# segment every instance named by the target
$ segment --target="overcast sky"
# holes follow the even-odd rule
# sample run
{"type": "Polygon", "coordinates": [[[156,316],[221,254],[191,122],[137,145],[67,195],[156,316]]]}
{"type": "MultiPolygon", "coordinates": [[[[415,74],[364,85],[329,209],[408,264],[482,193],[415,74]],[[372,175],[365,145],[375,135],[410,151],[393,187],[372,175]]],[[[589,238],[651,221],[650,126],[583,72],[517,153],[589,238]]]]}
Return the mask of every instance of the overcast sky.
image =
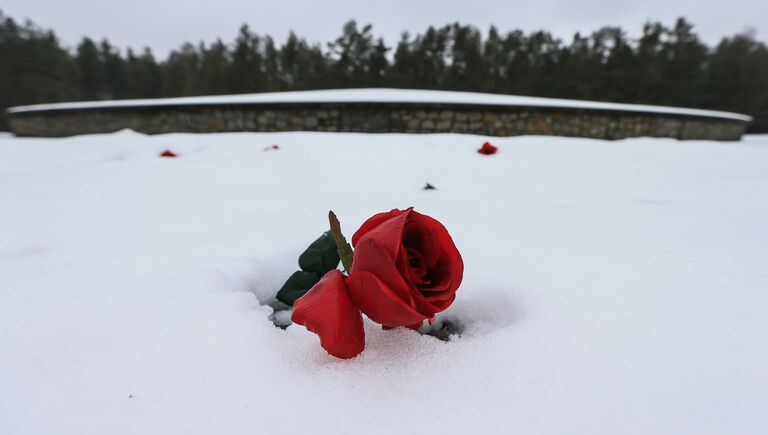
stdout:
{"type": "Polygon", "coordinates": [[[54,29],[66,45],[73,46],[84,36],[100,39],[105,37],[121,48],[150,46],[161,58],[184,41],[211,41],[221,37],[226,43],[234,39],[240,24],[247,23],[256,33],[269,34],[281,42],[291,30],[313,42],[328,42],[340,34],[342,24],[349,19],[374,25],[374,33],[384,37],[389,44],[396,43],[402,31],[421,32],[429,25],[442,25],[457,21],[486,30],[491,23],[502,31],[517,29],[530,30],[545,29],[568,41],[575,31],[589,32],[605,25],[620,25],[632,36],[636,36],[646,20],[658,20],[671,25],[677,16],[684,16],[695,25],[695,30],[709,45],[717,42],[721,37],[752,29],[760,40],[768,41],[768,0],[525,0],[472,0],[460,1],[438,0],[329,0],[325,1],[277,0],[264,1],[244,0],[0,0],[0,8],[7,15],[20,20],[28,18],[43,27],[54,29]]]}

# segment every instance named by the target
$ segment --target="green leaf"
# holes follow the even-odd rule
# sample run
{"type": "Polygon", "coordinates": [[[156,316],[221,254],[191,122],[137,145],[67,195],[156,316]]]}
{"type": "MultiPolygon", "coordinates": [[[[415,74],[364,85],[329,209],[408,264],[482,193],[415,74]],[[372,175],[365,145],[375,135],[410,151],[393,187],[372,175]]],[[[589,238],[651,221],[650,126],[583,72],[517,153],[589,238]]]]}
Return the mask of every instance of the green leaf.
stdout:
{"type": "Polygon", "coordinates": [[[291,306],[293,306],[294,302],[306,293],[320,280],[321,276],[315,273],[303,271],[295,271],[288,279],[278,292],[276,297],[279,301],[291,306]]]}
{"type": "Polygon", "coordinates": [[[340,260],[337,249],[336,243],[330,232],[326,232],[312,243],[299,257],[299,266],[304,271],[316,273],[321,276],[325,275],[329,271],[335,269],[338,265],[340,260]]]}

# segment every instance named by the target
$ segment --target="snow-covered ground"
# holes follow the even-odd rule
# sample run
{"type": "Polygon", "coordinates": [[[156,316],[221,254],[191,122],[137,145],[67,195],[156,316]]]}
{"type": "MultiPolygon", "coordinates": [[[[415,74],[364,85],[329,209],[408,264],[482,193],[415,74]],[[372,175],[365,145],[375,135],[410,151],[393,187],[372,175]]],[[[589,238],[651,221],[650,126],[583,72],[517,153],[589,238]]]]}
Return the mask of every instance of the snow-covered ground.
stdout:
{"type": "Polygon", "coordinates": [[[729,112],[661,106],[617,103],[510,95],[468,92],[377,88],[365,88],[361,89],[341,89],[243,94],[165,98],[74,102],[41,104],[9,108],[8,113],[15,113],[45,110],[63,110],[153,106],[266,104],[277,103],[418,103],[451,104],[566,108],[596,110],[646,112],[732,119],[749,122],[753,118],[747,115],[729,112]]]}
{"type": "Polygon", "coordinates": [[[492,139],[501,149],[496,156],[481,156],[474,151],[486,138],[465,135],[235,134],[145,136],[129,132],[59,139],[0,138],[0,434],[264,434],[291,433],[760,434],[768,427],[768,136],[749,136],[737,143],[634,139],[615,142],[547,137],[492,139]],[[296,265],[298,253],[326,228],[327,209],[335,210],[348,237],[370,214],[411,205],[445,223],[466,261],[465,279],[454,306],[445,314],[464,325],[464,334],[448,343],[408,330],[383,331],[367,323],[367,350],[358,358],[344,362],[325,355],[315,336],[293,325],[284,331],[271,324],[268,302],[296,265]],[[168,147],[181,157],[161,160],[157,154],[168,147]],[[421,190],[427,181],[439,190],[421,190]],[[274,143],[281,149],[262,151],[274,143]]]}

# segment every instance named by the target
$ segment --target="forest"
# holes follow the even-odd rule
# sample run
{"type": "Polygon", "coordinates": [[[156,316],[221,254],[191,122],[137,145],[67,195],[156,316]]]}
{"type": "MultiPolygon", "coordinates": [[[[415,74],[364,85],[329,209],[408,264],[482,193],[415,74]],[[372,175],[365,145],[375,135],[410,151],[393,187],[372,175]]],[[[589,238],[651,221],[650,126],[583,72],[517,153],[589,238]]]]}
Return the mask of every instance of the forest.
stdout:
{"type": "MultiPolygon", "coordinates": [[[[0,12],[0,110],[12,106],[48,102],[144,98],[358,87],[385,87],[454,90],[717,109],[749,114],[755,118],[748,132],[768,132],[768,48],[749,31],[732,35],[711,47],[701,41],[691,24],[682,17],[671,25],[648,21],[636,39],[619,27],[604,27],[587,34],[577,33],[567,42],[544,30],[526,33],[518,30],[502,31],[493,26],[486,31],[458,23],[429,28],[418,34],[404,33],[393,47],[375,34],[372,26],[348,21],[336,39],[324,44],[310,42],[292,32],[285,41],[276,41],[243,25],[234,41],[185,42],[163,59],[157,58],[148,47],[138,50],[116,47],[107,40],[81,39],[74,48],[64,45],[53,30],[41,28],[31,22],[20,23],[0,12]]],[[[0,113],[0,130],[7,126],[0,113]]]]}

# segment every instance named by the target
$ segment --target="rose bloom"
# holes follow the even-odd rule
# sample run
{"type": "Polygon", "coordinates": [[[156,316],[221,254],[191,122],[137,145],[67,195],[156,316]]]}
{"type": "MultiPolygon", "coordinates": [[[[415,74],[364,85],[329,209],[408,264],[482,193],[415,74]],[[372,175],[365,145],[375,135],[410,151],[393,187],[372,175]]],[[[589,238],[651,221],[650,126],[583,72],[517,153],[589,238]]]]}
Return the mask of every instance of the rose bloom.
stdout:
{"type": "Polygon", "coordinates": [[[498,147],[497,147],[493,145],[489,142],[486,142],[477,150],[479,154],[490,155],[494,154],[498,151],[498,147]]]}
{"type": "Polygon", "coordinates": [[[408,209],[403,211],[395,209],[387,213],[380,213],[368,219],[354,235],[352,241],[355,251],[351,272],[347,282],[352,300],[359,309],[374,321],[386,327],[408,326],[419,327],[424,320],[432,321],[435,314],[444,310],[452,303],[463,276],[463,261],[444,225],[430,217],[408,209]]]}
{"type": "Polygon", "coordinates": [[[439,221],[409,209],[376,214],[367,220],[351,238],[355,249],[350,275],[346,277],[336,270],[330,272],[306,294],[295,302],[292,320],[320,336],[321,344],[330,354],[342,358],[351,358],[364,350],[364,335],[361,312],[386,328],[405,326],[417,329],[424,320],[432,321],[436,313],[443,311],[452,303],[463,276],[463,261],[445,227],[439,221]]]}

